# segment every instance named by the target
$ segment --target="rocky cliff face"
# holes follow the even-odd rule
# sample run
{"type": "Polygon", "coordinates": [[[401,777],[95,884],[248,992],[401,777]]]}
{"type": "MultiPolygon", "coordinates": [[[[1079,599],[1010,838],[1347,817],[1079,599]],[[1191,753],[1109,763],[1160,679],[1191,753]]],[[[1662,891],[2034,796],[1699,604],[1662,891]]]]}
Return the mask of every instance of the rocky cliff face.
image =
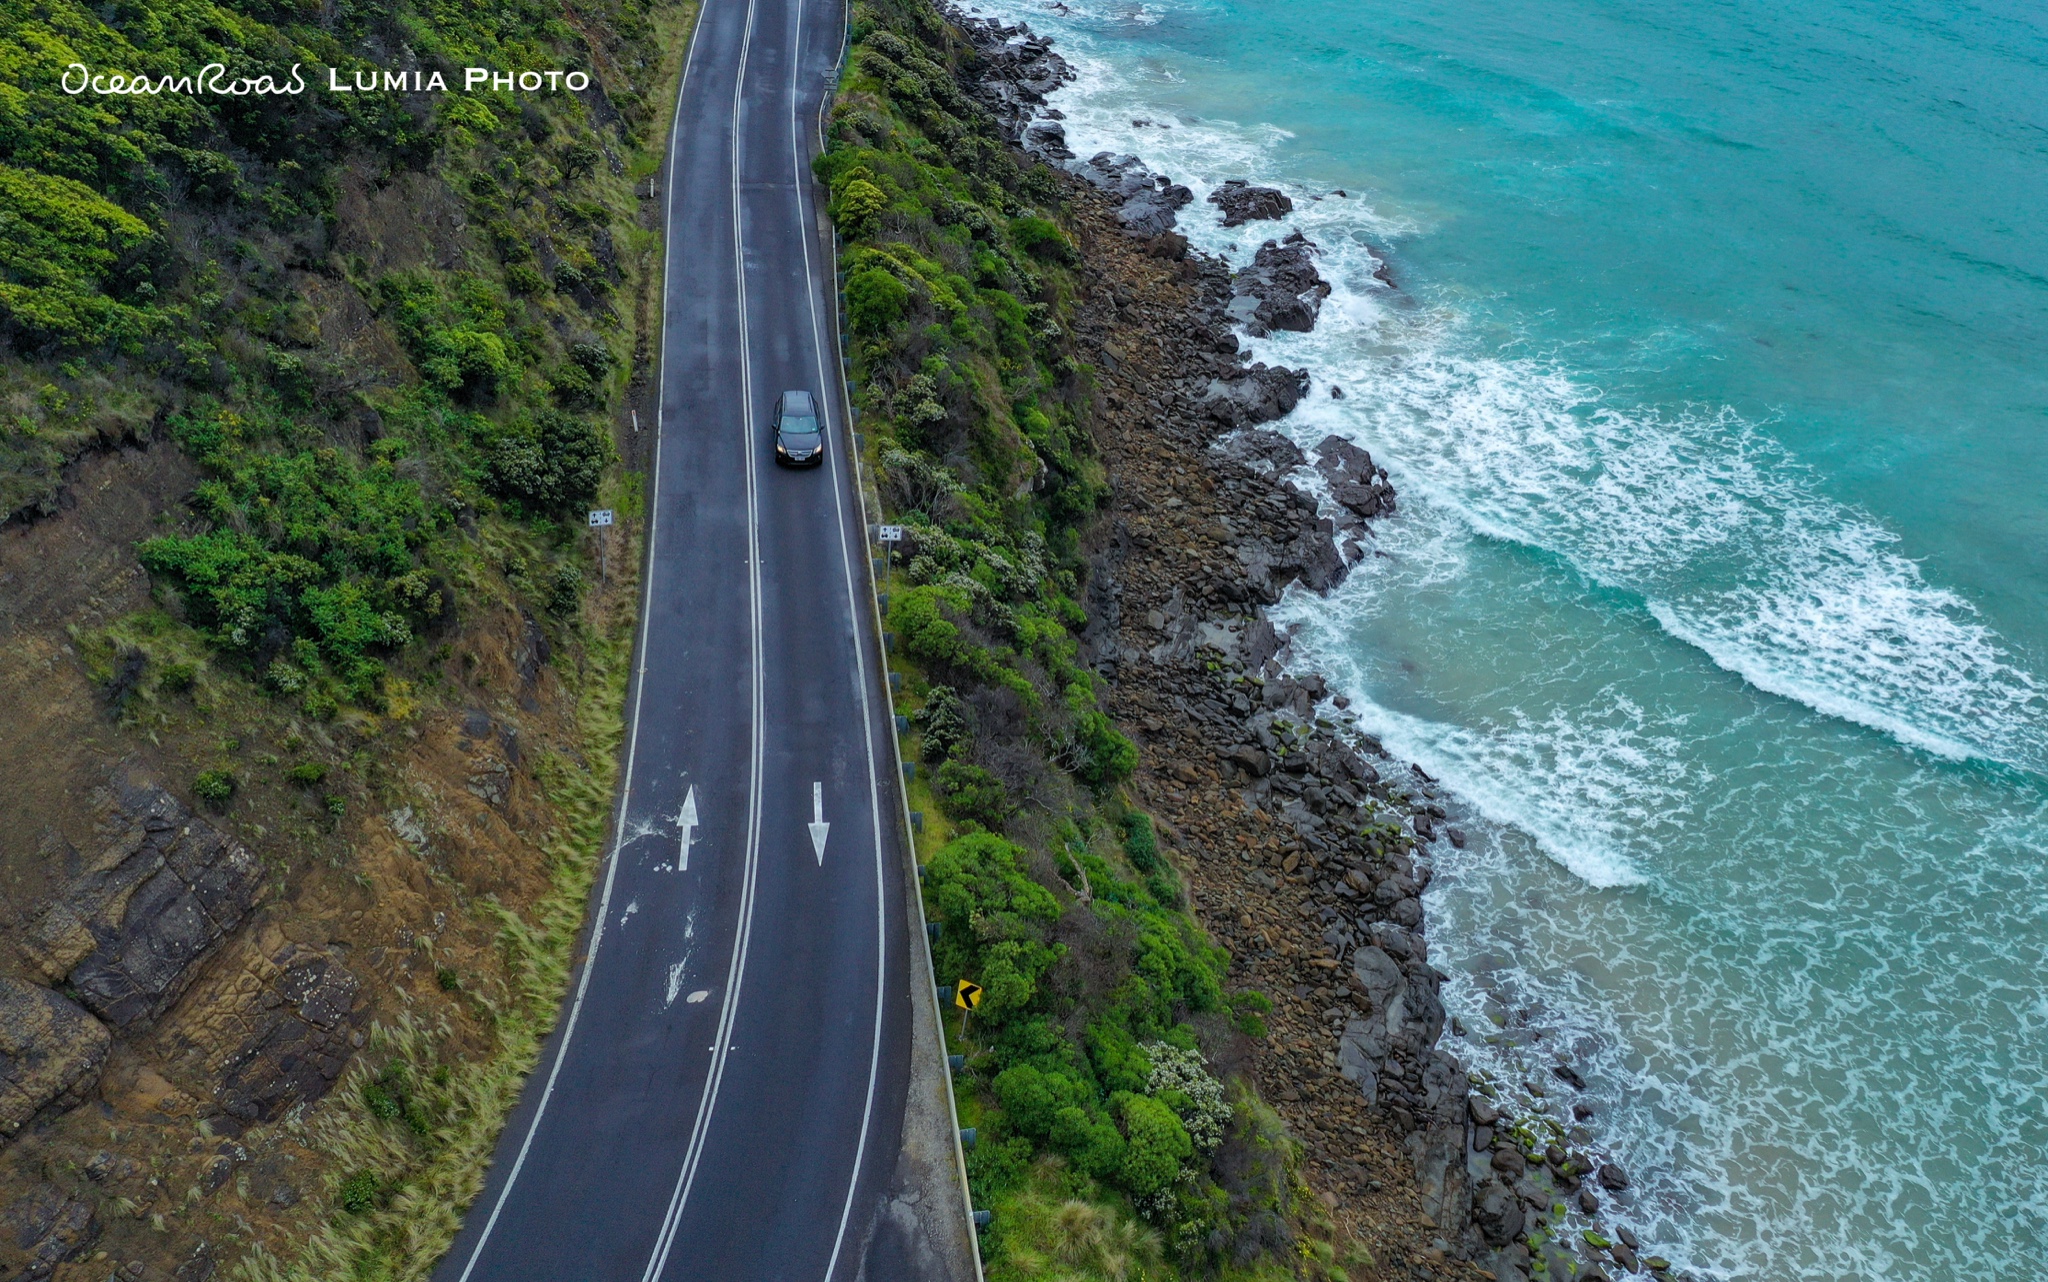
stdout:
{"type": "Polygon", "coordinates": [[[0,979],[0,1144],[14,1137],[23,1127],[47,1112],[60,1112],[83,1101],[94,1091],[112,1040],[106,1027],[72,1001],[49,989],[15,979],[0,979]]]}
{"type": "Polygon", "coordinates": [[[89,1010],[115,1028],[124,1030],[150,1023],[186,990],[193,965],[241,922],[255,902],[262,883],[261,869],[249,851],[194,815],[160,786],[123,779],[114,788],[117,801],[104,827],[113,837],[29,927],[20,948],[44,982],[67,986],[89,1010]]]}

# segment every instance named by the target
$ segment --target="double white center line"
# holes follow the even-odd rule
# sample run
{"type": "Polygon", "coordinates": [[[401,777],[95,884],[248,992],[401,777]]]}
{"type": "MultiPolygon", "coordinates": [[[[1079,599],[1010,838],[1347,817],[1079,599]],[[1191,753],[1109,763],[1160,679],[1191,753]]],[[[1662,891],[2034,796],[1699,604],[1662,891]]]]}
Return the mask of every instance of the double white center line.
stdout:
{"type": "Polygon", "coordinates": [[[742,227],[740,167],[740,118],[755,16],[755,0],[749,0],[734,86],[730,135],[733,248],[741,370],[741,437],[745,462],[750,613],[751,736],[745,866],[733,948],[712,1057],[683,1163],[641,1282],[657,1282],[667,1264],[709,1134],[709,1125],[730,1053],[750,938],[758,878],[764,746],[763,614],[757,480],[758,451],[753,436],[751,354],[742,227]]]}

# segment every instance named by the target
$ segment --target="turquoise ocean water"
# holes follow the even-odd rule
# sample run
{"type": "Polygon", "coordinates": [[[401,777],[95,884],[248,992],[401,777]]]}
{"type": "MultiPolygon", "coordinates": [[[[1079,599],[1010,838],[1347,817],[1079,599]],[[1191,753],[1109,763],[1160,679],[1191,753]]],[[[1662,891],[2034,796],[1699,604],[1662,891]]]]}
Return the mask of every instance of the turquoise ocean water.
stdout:
{"type": "MultiPolygon", "coordinates": [[[[2048,1278],[2048,16],[2037,5],[1831,2],[1204,0],[1004,0],[978,8],[1054,35],[1082,78],[1058,97],[1075,151],[1134,151],[1201,194],[1231,176],[1282,184],[1337,287],[1317,332],[1258,342],[1259,357],[1311,367],[1316,393],[1282,428],[1307,445],[1334,431],[1358,440],[1392,471],[1404,506],[1361,571],[1329,599],[1290,599],[1300,650],[1353,696],[1367,728],[1447,782],[1464,806],[1470,849],[1440,848],[1431,937],[1475,1066],[1517,1082],[1565,1056],[1591,1078],[1595,1137],[1637,1180],[1618,1217],[1699,1277],[1769,1281],[2048,1278]],[[1373,289],[1366,245],[1388,259],[1401,290],[1373,289]]],[[[1182,216],[1196,243],[1243,261],[1274,224],[1223,231],[1199,202],[1182,216]]]]}

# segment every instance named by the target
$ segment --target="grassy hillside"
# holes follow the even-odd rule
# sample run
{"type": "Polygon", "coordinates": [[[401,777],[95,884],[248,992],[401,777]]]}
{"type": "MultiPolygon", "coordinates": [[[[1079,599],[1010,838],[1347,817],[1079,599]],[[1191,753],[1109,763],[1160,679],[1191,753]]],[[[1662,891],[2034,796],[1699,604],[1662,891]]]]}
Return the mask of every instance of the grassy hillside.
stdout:
{"type": "Polygon", "coordinates": [[[639,486],[630,411],[652,370],[661,263],[646,178],[656,171],[693,4],[651,0],[463,4],[0,2],[0,559],[0,637],[0,744],[20,761],[0,842],[0,927],[35,921],[76,870],[63,848],[95,849],[89,798],[114,769],[139,769],[264,862],[264,903],[235,936],[193,963],[193,993],[152,1024],[119,1031],[98,1099],[0,1144],[0,1214],[62,1204],[71,1234],[0,1244],[0,1273],[34,1257],[85,1270],[94,1246],[183,1279],[240,1263],[251,1276],[424,1277],[481,1180],[482,1162],[554,1015],[607,816],[633,615],[639,486]],[[238,1035],[215,1018],[238,965],[285,938],[346,963],[373,1026],[336,1088],[244,1127],[214,1103],[238,1035]],[[439,71],[453,93],[70,95],[62,79],[72,64],[160,78],[223,63],[235,77],[439,71]],[[469,66],[588,71],[584,93],[460,92],[469,66]],[[581,511],[597,504],[620,509],[605,583],[581,511]]]}
{"type": "Polygon", "coordinates": [[[1282,1127],[1240,1080],[1220,1081],[1211,1065],[1262,1032],[1260,995],[1224,992],[1227,957],[1195,925],[1146,817],[1121,792],[1138,754],[1099,707],[1099,681],[1079,660],[1084,534],[1107,490],[1089,435],[1097,408],[1091,372],[1069,336],[1074,302],[1090,283],[1063,222],[1063,178],[1017,155],[960,86],[974,53],[925,0],[871,0],[854,6],[852,52],[818,170],[845,246],[841,267],[864,449],[889,518],[908,527],[908,555],[886,583],[894,667],[903,673],[919,763],[912,803],[927,808],[920,852],[939,980],[972,979],[986,990],[982,1004],[952,1038],[968,1056],[961,1121],[979,1132],[969,1163],[976,1204],[994,1211],[981,1245],[992,1279],[1323,1276],[1335,1267],[1282,1127]]]}

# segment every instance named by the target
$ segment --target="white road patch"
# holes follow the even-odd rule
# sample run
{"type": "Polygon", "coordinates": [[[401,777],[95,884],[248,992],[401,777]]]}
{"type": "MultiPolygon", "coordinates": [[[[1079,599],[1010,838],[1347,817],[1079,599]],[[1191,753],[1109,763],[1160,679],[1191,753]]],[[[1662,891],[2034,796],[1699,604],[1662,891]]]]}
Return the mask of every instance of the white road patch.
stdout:
{"type": "Polygon", "coordinates": [[[695,1004],[703,1002],[710,994],[710,990],[706,989],[701,989],[691,992],[685,999],[687,1004],[695,1004]]]}
{"type": "MultiPolygon", "coordinates": [[[[668,969],[667,988],[664,1004],[665,1009],[672,1005],[678,994],[687,962],[687,958],[674,964],[668,969]]],[[[698,998],[693,996],[690,1000],[694,1002],[698,998]]]]}
{"type": "Polygon", "coordinates": [[[621,914],[620,923],[621,926],[625,925],[627,921],[638,909],[637,898],[628,904],[621,914]]]}

